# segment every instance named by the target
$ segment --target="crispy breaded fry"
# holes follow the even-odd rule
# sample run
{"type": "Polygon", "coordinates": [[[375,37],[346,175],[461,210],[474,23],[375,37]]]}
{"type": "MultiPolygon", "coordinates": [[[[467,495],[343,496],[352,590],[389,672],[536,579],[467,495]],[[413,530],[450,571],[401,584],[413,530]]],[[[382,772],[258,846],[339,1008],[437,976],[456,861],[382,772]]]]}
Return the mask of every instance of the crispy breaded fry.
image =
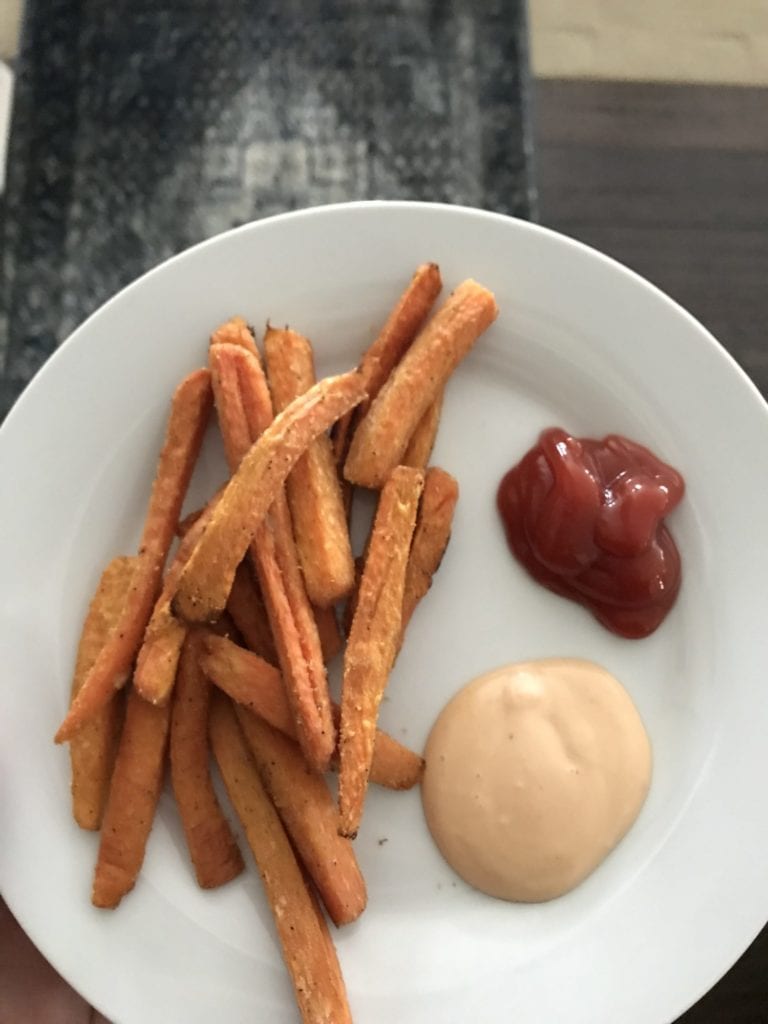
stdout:
{"type": "Polygon", "coordinates": [[[364,910],[367,899],[366,887],[351,842],[337,834],[337,808],[324,779],[308,768],[297,745],[263,720],[241,706],[236,706],[237,716],[264,785],[272,800],[292,841],[293,847],[314,882],[333,922],[338,926],[354,921],[364,910]]]}
{"type": "Polygon", "coordinates": [[[343,648],[343,639],[334,608],[332,606],[327,608],[314,607],[313,612],[316,624],[324,661],[327,665],[343,648]]]}
{"type": "Polygon", "coordinates": [[[169,698],[174,685],[181,651],[187,632],[187,626],[172,614],[171,601],[176,589],[181,572],[195,546],[202,535],[215,506],[215,498],[203,511],[190,527],[181,541],[164,581],[162,590],[152,612],[136,662],[133,685],[143,698],[155,704],[165,704],[169,698]]]}
{"type": "Polygon", "coordinates": [[[401,464],[422,470],[426,470],[433,449],[439,425],[443,401],[443,392],[441,391],[418,422],[401,461],[401,464]]]}
{"type": "Polygon", "coordinates": [[[243,872],[244,864],[234,836],[215,794],[209,772],[208,715],[211,685],[199,665],[200,636],[191,630],[185,641],[179,663],[171,715],[170,748],[171,780],[188,847],[198,883],[203,888],[213,888],[224,884],[243,872]]]}
{"type": "Polygon", "coordinates": [[[209,343],[211,346],[222,343],[238,345],[258,358],[258,350],[256,346],[253,328],[248,325],[244,318],[236,316],[222,324],[214,330],[210,337],[209,343]]]}
{"type": "Polygon", "coordinates": [[[402,610],[401,645],[406,628],[417,605],[431,587],[433,577],[439,567],[450,538],[453,515],[459,494],[457,481],[448,473],[437,467],[431,467],[425,474],[424,486],[407,566],[402,610]]]}
{"type": "Polygon", "coordinates": [[[179,520],[175,531],[178,538],[183,539],[197,520],[201,517],[205,510],[205,506],[202,507],[195,509],[189,513],[183,518],[179,520]]]}
{"type": "Polygon", "coordinates": [[[317,772],[327,771],[336,743],[336,731],[332,716],[324,656],[316,620],[307,597],[292,538],[290,519],[285,496],[281,493],[270,515],[271,529],[263,535],[257,548],[253,553],[260,579],[288,699],[296,723],[297,737],[308,763],[317,772]],[[274,579],[275,566],[279,572],[280,583],[274,579]]]}
{"type": "Polygon", "coordinates": [[[451,373],[497,316],[498,311],[493,294],[473,280],[462,283],[425,326],[384,385],[356,429],[344,467],[345,478],[354,484],[380,489],[392,470],[400,461],[419,421],[445,385],[451,373]]]}
{"type": "Polygon", "coordinates": [[[243,826],[272,910],[285,962],[291,976],[300,1013],[305,1024],[352,1024],[343,982],[324,918],[318,911],[277,812],[266,793],[230,703],[222,695],[212,701],[210,713],[210,732],[213,751],[231,801],[243,826]]]}
{"type": "MultiPolygon", "coordinates": [[[[200,663],[203,670],[212,682],[235,701],[253,712],[290,738],[295,739],[296,731],[279,670],[259,657],[228,640],[209,633],[205,635],[200,663]]],[[[418,781],[423,770],[423,759],[386,733],[377,729],[370,780],[386,788],[395,789],[409,789],[418,781]]],[[[334,718],[338,721],[339,709],[333,704],[334,718]]]]}
{"type": "Polygon", "coordinates": [[[127,695],[125,719],[101,830],[101,839],[93,884],[92,903],[99,908],[114,908],[133,887],[143,862],[146,844],[151,828],[162,785],[166,746],[170,716],[170,706],[156,707],[145,701],[131,688],[127,695]]]}
{"type": "MultiPolygon", "coordinates": [[[[327,983],[332,994],[331,999],[335,1005],[344,1006],[348,1015],[349,1011],[346,988],[336,950],[319,898],[316,891],[311,884],[306,869],[300,865],[310,899],[313,912],[318,924],[325,948],[325,952],[330,968],[327,979],[327,983]]],[[[348,1016],[345,1023],[351,1024],[351,1016],[348,1016]]],[[[335,1024],[335,1019],[328,1024],[335,1024]]],[[[345,1024],[344,1018],[341,1024],[345,1024]]]]}
{"type": "Polygon", "coordinates": [[[253,578],[250,566],[245,559],[237,569],[227,604],[227,611],[248,648],[272,664],[277,663],[277,655],[263,599],[257,584],[253,578]]]}
{"type": "Polygon", "coordinates": [[[263,366],[258,353],[247,357],[240,353],[231,357],[234,362],[241,398],[251,440],[256,440],[273,422],[275,413],[272,398],[263,366]]]}
{"type": "Polygon", "coordinates": [[[401,295],[378,336],[362,357],[360,368],[368,397],[356,411],[345,414],[338,422],[333,433],[334,455],[340,471],[344,466],[354,430],[423,325],[442,287],[439,267],[432,262],[418,267],[405,291],[401,295]]]}
{"type": "Polygon", "coordinates": [[[221,485],[206,505],[193,510],[178,522],[175,532],[177,537],[182,538],[188,533],[192,526],[221,495],[225,485],[221,485]]]}
{"type": "Polygon", "coordinates": [[[268,384],[275,412],[279,412],[298,396],[308,390],[316,381],[316,374],[312,349],[309,340],[298,332],[287,327],[277,329],[268,323],[264,338],[264,351],[268,384]]]}
{"type": "MultiPolygon", "coordinates": [[[[296,544],[308,596],[313,604],[323,609],[330,606],[349,592],[354,582],[354,567],[344,504],[330,440],[327,435],[321,435],[310,446],[291,472],[286,485],[296,544]]],[[[316,383],[312,349],[306,338],[289,329],[278,330],[268,326],[264,341],[269,384],[275,408],[278,413],[316,383]]]]}
{"type": "Polygon", "coordinates": [[[360,823],[372,760],[378,710],[396,654],[400,637],[402,608],[406,569],[424,477],[420,470],[399,466],[394,469],[382,490],[370,538],[353,621],[345,653],[341,706],[339,790],[339,832],[354,839],[360,823]]]}
{"type": "MultiPolygon", "coordinates": [[[[117,693],[94,717],[87,722],[73,738],[70,745],[72,805],[74,819],[82,829],[99,830],[108,793],[123,716],[123,703],[117,693]]],[[[136,562],[135,557],[119,557],[112,560],[105,568],[91,603],[81,632],[72,687],[73,699],[121,616],[136,562]]]]}
{"type": "MultiPolygon", "coordinates": [[[[370,770],[369,782],[391,790],[409,790],[419,782],[424,771],[425,761],[421,756],[402,744],[384,730],[377,728],[375,735],[373,757],[370,770]]],[[[334,706],[337,728],[340,723],[340,708],[334,706]]]]}
{"type": "MultiPolygon", "coordinates": [[[[306,592],[295,547],[290,516],[284,492],[280,487],[267,518],[257,529],[251,548],[251,555],[257,572],[274,642],[297,728],[297,734],[309,764],[318,772],[327,769],[335,744],[335,730],[331,716],[323,654],[317,626],[306,592]]],[[[234,472],[263,423],[268,423],[272,414],[271,400],[260,363],[241,349],[220,344],[211,350],[210,357],[219,421],[230,465],[234,472]]]]}
{"type": "MultiPolygon", "coordinates": [[[[246,363],[261,367],[257,357],[251,357],[236,346],[222,344],[210,348],[209,359],[217,417],[230,473],[234,474],[258,437],[263,431],[257,432],[251,429],[250,417],[246,414],[243,391],[238,371],[240,364],[246,363]]],[[[267,391],[266,400],[271,401],[267,391]]]]}
{"type": "Polygon", "coordinates": [[[348,409],[354,407],[364,396],[359,374],[353,372],[333,378],[326,378],[282,412],[253,445],[226,487],[205,532],[184,568],[174,602],[174,611],[190,622],[213,621],[224,610],[236,569],[295,463],[311,442],[348,409]]]}
{"type": "Polygon", "coordinates": [[[355,585],[345,604],[343,615],[344,633],[348,638],[350,632],[357,604],[360,582],[365,560],[364,556],[358,556],[355,560],[355,585]]]}
{"type": "Polygon", "coordinates": [[[125,684],[151,614],[160,585],[164,567],[183,501],[200,448],[212,405],[212,395],[209,370],[201,369],[190,374],[180,383],[174,394],[163,448],[161,452],[138,553],[138,561],[120,622],[101,651],[78,693],[55,737],[56,742],[68,741],[82,725],[105,705],[116,690],[125,684]]]}
{"type": "Polygon", "coordinates": [[[222,637],[207,632],[203,637],[200,665],[207,677],[233,700],[262,717],[270,724],[292,738],[296,739],[296,730],[279,669],[255,654],[222,637]]]}

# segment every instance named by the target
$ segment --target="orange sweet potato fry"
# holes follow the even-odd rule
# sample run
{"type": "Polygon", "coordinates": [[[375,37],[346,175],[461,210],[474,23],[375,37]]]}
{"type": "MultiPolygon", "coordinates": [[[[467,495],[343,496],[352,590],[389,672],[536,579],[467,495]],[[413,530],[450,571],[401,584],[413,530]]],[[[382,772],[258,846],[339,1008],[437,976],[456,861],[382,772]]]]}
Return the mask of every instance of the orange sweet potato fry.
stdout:
{"type": "Polygon", "coordinates": [[[382,490],[370,538],[353,621],[345,652],[341,707],[339,789],[339,832],[352,838],[356,836],[360,822],[373,756],[378,710],[397,651],[401,630],[402,607],[406,569],[424,477],[420,471],[400,466],[394,469],[382,490]]]}
{"type": "Polygon", "coordinates": [[[401,641],[414,610],[431,586],[433,576],[437,572],[450,539],[453,516],[459,493],[457,481],[448,473],[437,467],[431,467],[426,473],[420,506],[407,566],[402,613],[401,641]]]}
{"type": "Polygon", "coordinates": [[[336,744],[336,731],[332,716],[324,656],[316,620],[307,597],[292,538],[289,514],[285,497],[281,493],[270,516],[270,529],[264,532],[252,553],[262,587],[286,691],[296,725],[296,735],[308,762],[317,773],[327,770],[336,744]]]}
{"type": "Polygon", "coordinates": [[[246,356],[241,353],[239,358],[233,356],[243,408],[251,440],[255,441],[270,425],[274,419],[275,412],[266,376],[258,353],[254,356],[246,356]]]}
{"type": "MultiPolygon", "coordinates": [[[[70,749],[73,818],[82,829],[99,830],[107,798],[122,722],[123,708],[122,701],[117,694],[72,738],[70,749]]],[[[108,564],[102,575],[82,628],[72,686],[73,699],[121,616],[137,559],[130,557],[117,557],[108,564]]]]}
{"type": "Polygon", "coordinates": [[[171,780],[188,847],[199,885],[203,888],[215,888],[233,879],[243,871],[244,863],[231,829],[221,809],[212,785],[209,769],[208,716],[211,685],[199,665],[200,637],[193,630],[186,638],[179,663],[171,717],[170,746],[171,780]]]}
{"type": "Polygon", "coordinates": [[[192,526],[220,496],[224,489],[225,485],[221,485],[207,504],[201,507],[194,509],[178,522],[176,529],[176,533],[177,537],[182,538],[188,533],[192,526]]]}
{"type": "Polygon", "coordinates": [[[208,632],[203,638],[200,665],[209,680],[237,703],[250,710],[290,737],[296,739],[296,730],[279,669],[252,652],[248,651],[229,640],[208,632]]]}
{"type": "Polygon", "coordinates": [[[314,607],[313,612],[322,651],[323,658],[326,664],[332,660],[343,648],[343,639],[334,607],[322,608],[314,607]]]}
{"type": "MultiPolygon", "coordinates": [[[[369,782],[391,790],[409,790],[419,782],[423,774],[425,763],[422,757],[392,737],[389,733],[377,728],[375,735],[373,757],[370,770],[369,782]]],[[[337,727],[340,720],[340,708],[336,707],[337,727]]]]}
{"type": "MultiPolygon", "coordinates": [[[[257,353],[255,358],[234,358],[242,408],[251,441],[257,439],[274,419],[272,398],[260,360],[257,353]]],[[[297,546],[294,555],[294,536],[283,499],[279,499],[279,508],[273,508],[272,530],[277,531],[276,546],[283,548],[290,563],[289,578],[294,581],[294,602],[301,606],[298,615],[303,621],[306,616],[306,605],[294,566],[300,555],[297,546]]],[[[314,607],[314,616],[324,661],[328,662],[338,653],[342,645],[342,638],[332,609],[314,607]]],[[[277,408],[280,412],[292,399],[305,391],[315,383],[314,374],[311,379],[305,378],[303,387],[285,401],[279,403],[277,408]]],[[[276,659],[266,647],[262,655],[273,664],[276,659]]],[[[290,483],[298,467],[307,456],[303,456],[288,479],[290,483]]],[[[230,423],[228,432],[231,437],[239,431],[230,423]]],[[[310,453],[318,443],[327,440],[323,434],[310,448],[310,453]]],[[[309,597],[306,575],[304,575],[304,587],[309,597]]],[[[256,556],[254,560],[258,567],[260,557],[256,556]]],[[[271,332],[268,327],[265,342],[271,332]]],[[[220,404],[229,396],[225,393],[220,404]]],[[[337,488],[339,484],[334,470],[337,488]]]]}
{"type": "Polygon", "coordinates": [[[178,522],[176,530],[177,537],[182,538],[186,535],[197,520],[201,517],[205,510],[205,507],[194,509],[178,522]]]}
{"type": "Polygon", "coordinates": [[[285,962],[292,980],[301,1017],[305,1024],[352,1024],[343,982],[325,919],[319,912],[279,817],[265,790],[230,703],[219,694],[210,707],[210,734],[213,751],[232,804],[242,824],[272,910],[285,962]]]}
{"type": "Polygon", "coordinates": [[[176,677],[181,650],[187,633],[187,626],[172,614],[171,601],[176,589],[181,572],[197,542],[202,535],[215,506],[215,499],[203,511],[190,527],[182,539],[166,576],[161,593],[155,605],[144,635],[144,639],[138,654],[134,674],[134,686],[143,698],[155,704],[164,704],[169,699],[176,677]]]}
{"type": "Polygon", "coordinates": [[[223,344],[236,344],[258,358],[258,351],[255,341],[253,328],[248,325],[243,317],[233,317],[214,330],[210,337],[210,345],[223,344]]]}
{"type": "MultiPolygon", "coordinates": [[[[295,739],[296,731],[279,670],[256,655],[241,648],[229,640],[208,633],[204,639],[200,665],[211,681],[236,702],[254,713],[289,737],[295,739]]],[[[375,740],[370,780],[386,788],[399,790],[412,788],[420,778],[424,767],[423,759],[381,730],[377,730],[375,740]]],[[[333,706],[334,717],[338,720],[339,709],[333,706]]]]}
{"type": "Polygon", "coordinates": [[[208,526],[184,568],[174,602],[174,611],[189,622],[214,621],[225,608],[236,569],[294,465],[312,441],[330,426],[344,412],[359,403],[365,395],[358,373],[353,372],[322,381],[282,412],[252,446],[225,488],[208,526]]]}
{"type": "Polygon", "coordinates": [[[365,560],[364,556],[358,556],[355,560],[355,585],[345,604],[343,614],[344,634],[348,637],[350,633],[355,611],[357,606],[359,587],[365,560]]]}
{"type": "Polygon", "coordinates": [[[443,401],[443,393],[440,392],[435,401],[431,403],[417,424],[400,464],[422,470],[426,470],[434,445],[439,425],[443,401]]]}
{"type": "Polygon", "coordinates": [[[277,656],[266,610],[259,588],[252,576],[250,567],[244,559],[237,570],[227,604],[227,611],[247,647],[273,665],[277,662],[277,656]]]}
{"type": "Polygon", "coordinates": [[[451,373],[497,316],[498,311],[493,293],[469,279],[459,286],[421,331],[376,397],[355,431],[344,467],[344,477],[352,483],[371,488],[380,488],[392,470],[401,460],[418,423],[445,385],[451,373]]]}
{"type": "Polygon", "coordinates": [[[163,448],[161,452],[138,553],[138,561],[120,621],[91,668],[55,737],[56,742],[69,741],[79,728],[105,705],[116,690],[125,684],[151,614],[160,586],[165,563],[185,495],[200,448],[212,406],[212,395],[209,370],[201,369],[187,376],[175,390],[163,448]]]}
{"type": "MultiPolygon", "coordinates": [[[[252,357],[236,346],[221,343],[210,348],[209,359],[217,417],[230,473],[236,473],[245,457],[265,430],[252,429],[251,419],[257,415],[258,406],[252,403],[248,413],[246,412],[244,390],[241,386],[239,370],[242,364],[254,365],[257,372],[252,380],[256,381],[264,375],[257,373],[261,366],[258,357],[252,357]]],[[[265,382],[263,396],[271,408],[271,402],[265,382]]]]}
{"type": "MultiPolygon", "coordinates": [[[[251,556],[258,576],[276,650],[296,723],[298,738],[309,764],[318,772],[327,769],[335,744],[335,730],[331,716],[327,681],[318,629],[306,592],[295,546],[287,502],[281,486],[264,522],[257,528],[251,548],[251,556]]],[[[259,361],[237,347],[221,344],[211,350],[210,357],[219,421],[230,466],[235,471],[261,427],[270,421],[273,407],[259,361]]]]}
{"type": "MultiPolygon", "coordinates": [[[[335,946],[319,899],[316,890],[312,887],[305,868],[300,865],[310,898],[314,916],[317,921],[324,944],[327,961],[330,969],[327,973],[327,983],[330,993],[329,999],[332,1005],[345,1007],[348,1015],[349,1013],[346,989],[335,946]]],[[[351,1017],[346,1017],[346,1024],[351,1024],[351,1017]]],[[[341,1024],[345,1024],[344,1017],[341,1024]]],[[[328,1024],[335,1024],[335,1020],[328,1024]]]]}
{"type": "Polygon", "coordinates": [[[360,368],[368,398],[353,412],[348,413],[338,421],[333,433],[334,454],[339,470],[343,467],[347,456],[351,439],[357,425],[412,342],[425,321],[442,287],[439,267],[432,262],[418,267],[406,289],[391,312],[379,335],[362,357],[360,368]]]}
{"type": "MultiPolygon", "coordinates": [[[[322,608],[330,607],[350,591],[354,582],[354,567],[345,509],[331,443],[327,435],[320,435],[298,461],[287,480],[287,493],[297,548],[308,596],[313,604],[322,608]]],[[[313,353],[308,339],[289,329],[280,330],[268,327],[264,341],[269,383],[276,411],[280,411],[316,383],[313,353]]]]}
{"type": "Polygon", "coordinates": [[[296,744],[256,715],[242,707],[236,707],[237,717],[265,787],[275,806],[297,854],[309,873],[333,922],[338,926],[354,921],[365,908],[367,898],[366,887],[350,840],[340,837],[337,830],[337,811],[334,800],[323,778],[308,768],[296,744]]]}
{"type": "Polygon", "coordinates": [[[92,903],[99,908],[114,908],[133,887],[140,870],[162,785],[171,706],[156,707],[145,701],[131,688],[127,696],[125,720],[102,824],[100,845],[93,883],[92,903]]]}

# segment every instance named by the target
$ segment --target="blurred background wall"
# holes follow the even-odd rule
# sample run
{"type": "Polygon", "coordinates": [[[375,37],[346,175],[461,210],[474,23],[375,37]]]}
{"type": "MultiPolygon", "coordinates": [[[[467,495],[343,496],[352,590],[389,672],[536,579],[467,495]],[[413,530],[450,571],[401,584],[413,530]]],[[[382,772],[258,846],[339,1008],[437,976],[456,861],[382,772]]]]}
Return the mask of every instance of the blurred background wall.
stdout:
{"type": "Polygon", "coordinates": [[[649,81],[768,85],[768,2],[762,0],[582,0],[529,0],[533,69],[540,77],[565,77],[649,81]]]}

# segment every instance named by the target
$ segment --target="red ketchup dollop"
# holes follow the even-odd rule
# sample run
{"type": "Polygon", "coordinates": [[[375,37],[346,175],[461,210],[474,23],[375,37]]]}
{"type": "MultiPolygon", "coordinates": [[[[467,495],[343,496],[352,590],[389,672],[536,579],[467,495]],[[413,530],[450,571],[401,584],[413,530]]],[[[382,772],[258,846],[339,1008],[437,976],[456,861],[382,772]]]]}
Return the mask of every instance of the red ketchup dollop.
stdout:
{"type": "Polygon", "coordinates": [[[681,557],[663,519],[678,505],[686,489],[682,476],[644,447],[616,434],[600,440],[574,438],[558,427],[543,431],[537,444],[502,479],[496,499],[512,552],[540,584],[587,607],[607,629],[629,638],[646,637],[658,627],[675,602],[681,584],[681,557]]]}

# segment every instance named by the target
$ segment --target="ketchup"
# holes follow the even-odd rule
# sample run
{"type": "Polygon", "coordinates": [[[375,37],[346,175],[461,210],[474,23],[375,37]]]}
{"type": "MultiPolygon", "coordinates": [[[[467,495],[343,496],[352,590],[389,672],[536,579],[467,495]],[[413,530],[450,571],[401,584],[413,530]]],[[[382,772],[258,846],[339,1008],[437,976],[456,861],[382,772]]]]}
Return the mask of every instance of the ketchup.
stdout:
{"type": "Polygon", "coordinates": [[[575,439],[558,427],[543,431],[536,446],[502,478],[496,499],[511,551],[540,584],[587,607],[607,629],[631,639],[648,636],[659,626],[674,603],[681,583],[680,554],[663,519],[678,505],[684,493],[684,478],[645,447],[615,434],[601,440],[575,439]]]}

